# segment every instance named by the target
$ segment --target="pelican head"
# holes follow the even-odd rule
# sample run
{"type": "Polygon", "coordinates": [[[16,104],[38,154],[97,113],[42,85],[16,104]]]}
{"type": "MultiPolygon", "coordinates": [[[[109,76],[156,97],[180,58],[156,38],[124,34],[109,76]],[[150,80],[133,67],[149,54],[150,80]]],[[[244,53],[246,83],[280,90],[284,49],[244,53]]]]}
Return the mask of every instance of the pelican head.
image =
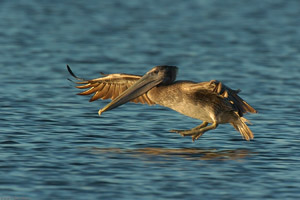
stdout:
{"type": "Polygon", "coordinates": [[[145,74],[142,78],[143,78],[146,76],[148,76],[161,81],[158,85],[167,85],[175,81],[178,69],[176,66],[169,66],[165,65],[163,66],[157,66],[153,68],[145,74]]]}
{"type": "Polygon", "coordinates": [[[138,97],[143,94],[150,90],[154,87],[161,85],[167,85],[173,82],[176,78],[176,76],[178,69],[176,66],[156,66],[145,74],[143,77],[130,87],[122,93],[115,99],[112,101],[102,109],[99,110],[98,114],[101,115],[101,113],[115,108],[121,105],[126,103],[131,100],[138,97]]]}

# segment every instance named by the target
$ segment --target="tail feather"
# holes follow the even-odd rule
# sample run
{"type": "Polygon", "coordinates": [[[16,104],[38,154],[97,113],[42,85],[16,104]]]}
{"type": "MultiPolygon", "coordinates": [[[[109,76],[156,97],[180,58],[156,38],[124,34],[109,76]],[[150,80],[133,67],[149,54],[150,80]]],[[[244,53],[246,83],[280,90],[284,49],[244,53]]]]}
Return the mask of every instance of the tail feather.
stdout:
{"type": "Polygon", "coordinates": [[[231,123],[234,128],[238,131],[239,131],[243,138],[248,141],[254,138],[254,136],[252,132],[248,126],[247,126],[245,122],[249,123],[250,125],[250,123],[246,118],[242,117],[239,118],[239,119],[231,123]]]}

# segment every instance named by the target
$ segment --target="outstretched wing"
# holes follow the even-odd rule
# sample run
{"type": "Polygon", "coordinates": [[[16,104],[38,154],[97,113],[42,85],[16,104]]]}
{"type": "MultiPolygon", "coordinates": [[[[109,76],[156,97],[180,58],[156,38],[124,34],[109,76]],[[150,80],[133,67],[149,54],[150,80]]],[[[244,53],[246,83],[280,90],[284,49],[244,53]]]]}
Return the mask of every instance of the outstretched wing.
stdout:
{"type": "Polygon", "coordinates": [[[240,97],[239,98],[238,94],[241,90],[233,90],[228,87],[220,82],[216,80],[210,80],[212,81],[198,83],[193,86],[192,85],[192,89],[197,89],[208,90],[217,94],[228,101],[232,106],[234,110],[238,112],[239,116],[243,116],[243,114],[248,112],[253,113],[257,113],[257,111],[244,100],[240,97]]]}
{"type": "MultiPolygon", "coordinates": [[[[94,101],[100,98],[101,99],[114,99],[120,95],[142,77],[137,75],[123,74],[110,74],[106,75],[101,73],[103,77],[98,78],[89,80],[85,80],[78,77],[74,74],[68,65],[67,66],[68,70],[71,75],[78,80],[81,80],[76,84],[83,84],[75,87],[81,89],[88,89],[80,93],[77,94],[80,95],[89,95],[93,94],[93,95],[90,100],[90,101],[94,101]]],[[[155,104],[155,103],[151,101],[147,95],[147,93],[144,94],[136,98],[131,100],[131,102],[147,104],[151,105],[155,104]]]]}

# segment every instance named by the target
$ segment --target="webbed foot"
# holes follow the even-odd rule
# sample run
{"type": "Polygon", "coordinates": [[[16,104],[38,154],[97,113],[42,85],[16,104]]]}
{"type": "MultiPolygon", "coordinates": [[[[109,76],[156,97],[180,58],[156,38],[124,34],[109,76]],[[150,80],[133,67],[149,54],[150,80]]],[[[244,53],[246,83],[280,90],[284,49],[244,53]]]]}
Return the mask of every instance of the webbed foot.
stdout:
{"type": "Polygon", "coordinates": [[[202,136],[204,132],[198,132],[200,131],[196,129],[192,129],[190,130],[172,130],[169,132],[174,132],[179,134],[184,137],[189,136],[191,136],[193,141],[193,142],[199,138],[201,136],[202,136]]]}
{"type": "Polygon", "coordinates": [[[202,124],[192,129],[188,130],[170,130],[170,132],[174,132],[179,134],[184,137],[187,136],[191,136],[193,141],[193,142],[203,135],[206,131],[214,129],[219,125],[215,122],[213,122],[212,125],[208,126],[208,122],[203,122],[202,124]]]}

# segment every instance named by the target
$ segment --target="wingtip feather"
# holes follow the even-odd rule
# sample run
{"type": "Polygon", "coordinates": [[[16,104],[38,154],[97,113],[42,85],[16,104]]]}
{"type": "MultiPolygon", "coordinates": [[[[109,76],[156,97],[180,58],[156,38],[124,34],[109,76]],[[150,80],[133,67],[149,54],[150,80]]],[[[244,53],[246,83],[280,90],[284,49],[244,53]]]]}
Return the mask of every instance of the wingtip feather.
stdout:
{"type": "Polygon", "coordinates": [[[67,65],[67,69],[71,76],[72,76],[78,80],[85,81],[85,80],[76,76],[73,72],[69,66],[70,65],[67,65]]]}

